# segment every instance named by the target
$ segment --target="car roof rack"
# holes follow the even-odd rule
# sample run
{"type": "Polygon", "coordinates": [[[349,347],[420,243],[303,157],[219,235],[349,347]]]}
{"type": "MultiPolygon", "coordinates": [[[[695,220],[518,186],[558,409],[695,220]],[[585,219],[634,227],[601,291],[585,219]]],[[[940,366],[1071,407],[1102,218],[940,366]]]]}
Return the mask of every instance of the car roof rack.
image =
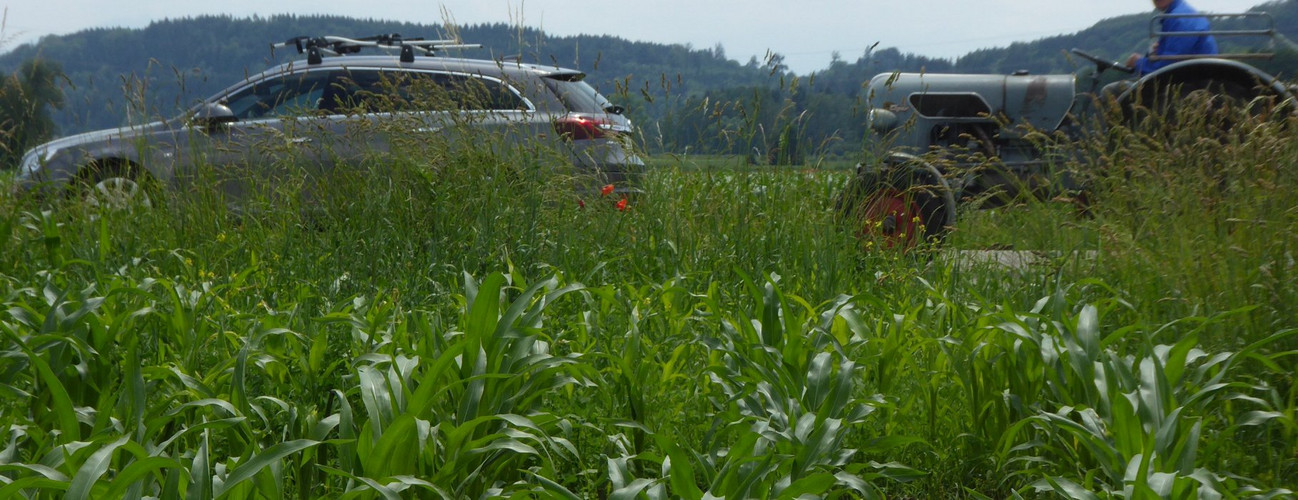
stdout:
{"type": "Polygon", "coordinates": [[[457,40],[428,40],[421,37],[406,38],[395,33],[358,38],[352,38],[337,36],[321,36],[317,37],[303,36],[294,37],[282,42],[271,44],[272,49],[291,47],[295,48],[298,54],[306,53],[308,57],[307,62],[312,65],[322,63],[324,55],[339,56],[358,52],[363,48],[374,48],[387,51],[399,51],[401,62],[413,62],[416,52],[429,56],[435,56],[439,50],[452,49],[481,48],[482,44],[465,44],[457,40]]]}
{"type": "MultiPolygon", "coordinates": [[[[1151,19],[1149,27],[1149,36],[1153,41],[1163,37],[1188,37],[1208,35],[1219,37],[1248,37],[1266,39],[1273,44],[1277,34],[1274,18],[1267,12],[1249,12],[1247,13],[1219,14],[1207,13],[1179,14],[1158,14],[1151,19]],[[1204,18],[1214,21],[1229,19],[1239,19],[1241,23],[1250,23],[1260,25],[1252,29],[1235,29],[1231,30],[1213,29],[1205,31],[1193,31],[1171,32],[1161,30],[1161,20],[1170,18],[1204,18]]],[[[1150,55],[1149,60],[1180,60],[1204,58],[1231,59],[1239,60],[1252,59],[1272,59],[1276,53],[1272,52],[1224,53],[1209,55],[1150,55]]]]}

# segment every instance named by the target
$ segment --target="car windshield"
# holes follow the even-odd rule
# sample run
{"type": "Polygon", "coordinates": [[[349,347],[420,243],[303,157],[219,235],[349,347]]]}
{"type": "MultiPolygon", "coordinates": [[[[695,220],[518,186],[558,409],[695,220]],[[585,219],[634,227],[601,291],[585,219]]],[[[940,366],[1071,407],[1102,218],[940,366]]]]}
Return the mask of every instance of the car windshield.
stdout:
{"type": "Polygon", "coordinates": [[[547,77],[546,82],[570,111],[582,113],[592,113],[605,112],[612,104],[592,87],[583,81],[584,74],[574,73],[576,74],[563,74],[547,77]]]}

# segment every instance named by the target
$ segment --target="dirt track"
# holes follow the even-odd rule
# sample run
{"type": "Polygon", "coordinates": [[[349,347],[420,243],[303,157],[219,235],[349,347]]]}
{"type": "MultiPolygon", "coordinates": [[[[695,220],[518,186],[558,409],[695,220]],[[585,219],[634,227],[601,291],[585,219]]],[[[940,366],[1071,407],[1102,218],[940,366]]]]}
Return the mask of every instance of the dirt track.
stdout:
{"type": "Polygon", "coordinates": [[[958,264],[971,267],[986,266],[998,266],[1019,272],[1023,272],[1035,269],[1050,269],[1075,259],[1081,259],[1087,261],[1093,261],[1096,256],[1094,251],[1081,252],[1070,255],[1058,252],[1004,250],[958,250],[944,253],[943,258],[955,259],[958,264]]]}

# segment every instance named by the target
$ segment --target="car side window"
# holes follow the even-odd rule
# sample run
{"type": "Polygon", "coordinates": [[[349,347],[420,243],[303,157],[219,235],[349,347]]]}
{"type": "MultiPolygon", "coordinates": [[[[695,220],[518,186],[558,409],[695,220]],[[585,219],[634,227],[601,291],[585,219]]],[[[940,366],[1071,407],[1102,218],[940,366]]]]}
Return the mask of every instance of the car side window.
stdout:
{"type": "Polygon", "coordinates": [[[435,72],[415,71],[350,70],[341,75],[334,85],[336,98],[328,100],[327,109],[342,114],[361,112],[449,111],[462,110],[525,110],[530,109],[522,98],[506,85],[496,80],[467,75],[435,72]]]}
{"type": "Polygon", "coordinates": [[[226,97],[223,101],[231,110],[238,119],[243,120],[313,114],[319,110],[328,90],[329,73],[321,71],[313,71],[282,76],[261,81],[240,90],[226,97]]]}
{"type": "Polygon", "coordinates": [[[360,69],[344,71],[333,85],[335,97],[328,102],[327,110],[340,114],[384,112],[439,111],[454,109],[454,104],[440,81],[448,75],[428,72],[404,72],[360,69]]]}
{"type": "Polygon", "coordinates": [[[526,103],[506,85],[497,80],[463,75],[453,75],[446,83],[452,95],[458,96],[459,109],[466,110],[515,111],[528,109],[526,103]]]}

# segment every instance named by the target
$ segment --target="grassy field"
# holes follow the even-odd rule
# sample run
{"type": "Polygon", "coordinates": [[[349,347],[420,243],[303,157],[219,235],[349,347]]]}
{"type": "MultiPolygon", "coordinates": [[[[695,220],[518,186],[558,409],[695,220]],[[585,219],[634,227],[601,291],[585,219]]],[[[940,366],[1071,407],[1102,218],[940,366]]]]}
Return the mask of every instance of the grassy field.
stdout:
{"type": "Polygon", "coordinates": [[[653,157],[645,194],[622,209],[595,193],[580,208],[568,177],[537,166],[535,151],[414,150],[382,158],[382,176],[343,175],[307,206],[288,182],[235,210],[202,186],[157,193],[154,209],[100,212],[73,199],[41,203],[0,194],[0,212],[0,498],[752,498],[959,497],[1182,498],[1289,497],[1298,483],[1298,390],[1292,382],[1298,345],[1298,268],[1298,122],[1239,125],[1228,138],[1209,140],[1193,129],[1164,141],[1125,139],[1082,149],[1073,166],[1096,175],[1089,217],[1064,204],[1026,200],[1004,209],[964,212],[943,253],[998,247],[1049,252],[1033,265],[1012,270],[929,253],[871,252],[836,215],[833,202],[852,170],[840,161],[793,167],[750,166],[735,158],[653,157]]]}

